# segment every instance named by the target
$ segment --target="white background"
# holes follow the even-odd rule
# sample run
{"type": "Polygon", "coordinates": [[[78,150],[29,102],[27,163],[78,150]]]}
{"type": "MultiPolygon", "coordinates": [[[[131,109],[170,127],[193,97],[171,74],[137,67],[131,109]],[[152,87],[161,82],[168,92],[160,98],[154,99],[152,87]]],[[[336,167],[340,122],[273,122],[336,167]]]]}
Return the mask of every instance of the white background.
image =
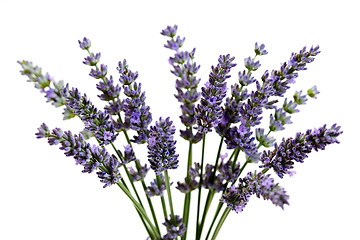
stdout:
{"type": "MultiPolygon", "coordinates": [[[[73,159],[65,157],[57,147],[50,147],[44,139],[37,140],[34,134],[41,123],[46,122],[50,128],[59,127],[77,132],[83,128],[78,120],[62,121],[62,111],[45,102],[45,98],[19,73],[20,67],[15,61],[26,59],[41,67],[57,80],[63,80],[87,93],[98,106],[104,106],[97,98],[96,81],[87,75],[91,69],[81,63],[87,53],[78,47],[77,40],[86,36],[92,40],[92,51],[102,53],[101,63],[108,64],[110,73],[117,79],[116,63],[126,57],[131,69],[139,71],[139,80],[143,85],[154,119],[170,116],[179,130],[179,104],[173,96],[175,78],[171,73],[167,58],[174,53],[163,47],[166,39],[159,32],[168,25],[178,24],[178,34],[187,38],[183,49],[191,50],[196,47],[196,60],[201,66],[198,76],[202,78],[201,86],[206,81],[211,65],[215,65],[219,55],[229,53],[235,57],[238,64],[232,73],[231,83],[237,82],[237,72],[244,69],[243,58],[254,55],[253,48],[255,42],[264,43],[269,54],[260,58],[262,66],[256,74],[258,78],[267,69],[278,69],[281,63],[288,60],[292,52],[299,51],[303,46],[320,45],[322,52],[305,72],[301,72],[296,84],[290,89],[288,97],[297,90],[305,90],[316,84],[321,93],[316,100],[310,99],[306,105],[300,107],[300,112],[292,116],[293,125],[286,125],[286,130],[275,135],[279,140],[284,136],[293,136],[296,132],[337,122],[345,133],[339,137],[341,144],[331,145],[324,151],[312,153],[305,163],[295,165],[296,175],[292,178],[286,177],[280,182],[290,195],[290,205],[283,210],[254,196],[242,214],[231,213],[217,239],[359,239],[359,178],[358,130],[359,52],[359,17],[355,1],[198,1],[130,1],[2,1],[0,5],[1,126],[0,223],[0,239],[146,239],[146,234],[129,200],[115,187],[103,189],[95,174],[81,174],[81,167],[75,165],[73,159]]],[[[180,168],[169,173],[174,182],[183,179],[185,172],[187,143],[177,137],[180,157],[180,168]]],[[[219,139],[214,135],[210,135],[207,142],[206,161],[213,161],[219,139]]],[[[176,214],[182,214],[183,195],[173,190],[176,214]]],[[[136,149],[143,162],[147,160],[145,145],[136,149]]],[[[194,158],[199,160],[201,147],[199,143],[195,148],[194,158]]],[[[163,221],[158,199],[153,199],[157,206],[159,219],[163,221]]],[[[126,143],[120,136],[116,144],[121,148],[126,143]]],[[[264,116],[263,126],[268,127],[268,111],[264,116]]],[[[194,221],[195,211],[193,207],[190,218],[194,221]]]]}

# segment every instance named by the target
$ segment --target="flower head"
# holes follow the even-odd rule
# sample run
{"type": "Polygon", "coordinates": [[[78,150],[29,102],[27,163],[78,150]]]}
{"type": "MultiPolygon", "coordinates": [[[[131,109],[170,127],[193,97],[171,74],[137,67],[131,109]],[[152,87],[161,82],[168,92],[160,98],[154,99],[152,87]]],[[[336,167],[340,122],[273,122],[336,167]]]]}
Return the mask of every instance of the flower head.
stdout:
{"type": "Polygon", "coordinates": [[[150,138],[152,138],[151,143],[148,144],[148,158],[150,163],[150,167],[154,170],[157,175],[164,171],[168,169],[176,169],[178,166],[178,155],[175,151],[175,146],[176,142],[174,139],[175,128],[169,118],[164,119],[160,118],[155,124],[155,126],[151,126],[149,134],[150,138]]]}
{"type": "Polygon", "coordinates": [[[221,55],[218,60],[218,63],[216,67],[212,66],[212,70],[209,76],[209,80],[202,89],[202,97],[200,102],[195,109],[196,116],[197,122],[197,128],[200,133],[205,133],[210,132],[212,127],[216,127],[219,123],[222,116],[221,105],[223,99],[226,95],[227,88],[226,85],[226,79],[230,77],[229,73],[232,67],[237,65],[233,63],[234,57],[230,57],[228,53],[228,55],[221,55]]]}
{"type": "Polygon", "coordinates": [[[285,174],[289,174],[290,170],[293,168],[294,162],[298,162],[302,163],[304,160],[312,150],[318,151],[318,149],[325,150],[325,146],[334,143],[339,143],[337,137],[341,134],[340,127],[335,124],[330,128],[326,128],[326,125],[320,128],[313,131],[309,129],[304,133],[297,133],[294,138],[283,139],[279,145],[275,143],[273,151],[264,151],[261,156],[260,161],[263,163],[262,168],[273,168],[277,174],[281,179],[285,174]]]}

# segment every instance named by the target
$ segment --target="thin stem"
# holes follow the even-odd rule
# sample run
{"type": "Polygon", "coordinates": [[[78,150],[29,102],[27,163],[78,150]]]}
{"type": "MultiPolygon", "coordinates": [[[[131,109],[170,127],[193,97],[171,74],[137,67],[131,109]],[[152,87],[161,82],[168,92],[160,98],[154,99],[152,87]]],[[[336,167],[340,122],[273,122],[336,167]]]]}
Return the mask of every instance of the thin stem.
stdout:
{"type": "MultiPolygon", "coordinates": [[[[202,232],[206,217],[207,214],[213,199],[215,192],[214,190],[210,189],[208,192],[208,193],[204,209],[201,222],[200,224],[200,228],[198,238],[199,240],[201,237],[202,232]]],[[[220,143],[218,149],[216,160],[215,159],[214,171],[212,174],[210,182],[211,181],[215,181],[216,171],[217,171],[218,163],[220,157],[222,145],[224,140],[224,137],[221,137],[220,143]]]]}
{"type": "Polygon", "coordinates": [[[121,183],[117,183],[117,184],[121,189],[133,203],[135,207],[143,217],[144,219],[149,225],[152,230],[151,235],[152,235],[156,238],[154,239],[160,239],[160,236],[156,229],[148,217],[145,210],[144,209],[133,197],[127,188],[121,183]]]}
{"type": "Polygon", "coordinates": [[[224,204],[223,202],[219,202],[218,206],[216,211],[212,222],[207,233],[205,240],[208,240],[209,237],[212,229],[219,214],[221,209],[222,209],[223,204],[224,204]]]}
{"type": "Polygon", "coordinates": [[[214,233],[211,239],[214,240],[215,240],[222,226],[225,221],[231,210],[231,208],[227,207],[221,217],[214,231],[214,233]]]}
{"type": "Polygon", "coordinates": [[[199,188],[198,195],[197,212],[196,230],[196,239],[198,240],[199,238],[199,225],[200,211],[201,193],[202,184],[203,168],[204,162],[205,146],[206,134],[203,134],[202,143],[202,155],[200,169],[201,167],[200,175],[199,188]]]}
{"type": "MultiPolygon", "coordinates": [[[[184,202],[183,215],[183,222],[185,226],[186,230],[182,237],[181,238],[182,240],[186,240],[188,229],[188,222],[190,210],[191,198],[191,191],[189,191],[189,192],[185,194],[184,202]]],[[[192,143],[193,142],[189,141],[188,159],[187,168],[187,180],[189,180],[190,176],[189,171],[192,165],[192,143]]],[[[192,130],[191,128],[190,126],[190,130],[192,130]]]]}
{"type": "Polygon", "coordinates": [[[171,219],[174,220],[175,218],[173,207],[171,192],[169,179],[168,172],[169,171],[165,170],[165,181],[167,192],[168,198],[170,209],[171,215],[171,219]]]}
{"type": "MultiPolygon", "coordinates": [[[[164,218],[167,218],[168,217],[167,210],[165,202],[164,196],[162,193],[161,198],[162,208],[163,210],[164,218]]],[[[160,189],[160,185],[161,181],[160,175],[156,175],[156,178],[157,184],[159,187],[160,189]]]]}
{"type": "Polygon", "coordinates": [[[198,239],[202,238],[201,237],[202,232],[206,217],[207,214],[211,204],[214,196],[216,192],[213,190],[209,190],[206,201],[201,222],[200,225],[200,227],[198,239]]]}
{"type": "MultiPolygon", "coordinates": [[[[206,238],[207,240],[209,236],[213,226],[223,205],[223,202],[219,202],[218,205],[217,209],[212,222],[207,234],[206,238]]],[[[232,168],[234,168],[236,164],[236,162],[238,158],[240,151],[239,149],[235,149],[232,154],[230,158],[230,160],[234,157],[234,162],[233,160],[232,168]]],[[[227,188],[228,182],[225,185],[225,189],[227,188]]],[[[235,182],[234,180],[233,185],[235,182]]]]}
{"type": "MultiPolygon", "coordinates": [[[[142,207],[143,207],[143,205],[140,198],[138,193],[134,185],[134,183],[135,182],[131,181],[131,177],[127,168],[126,167],[125,163],[123,166],[126,173],[130,181],[130,183],[139,202],[142,207]]],[[[112,142],[111,145],[115,151],[118,157],[123,161],[123,158],[119,152],[116,148],[112,142]]]]}

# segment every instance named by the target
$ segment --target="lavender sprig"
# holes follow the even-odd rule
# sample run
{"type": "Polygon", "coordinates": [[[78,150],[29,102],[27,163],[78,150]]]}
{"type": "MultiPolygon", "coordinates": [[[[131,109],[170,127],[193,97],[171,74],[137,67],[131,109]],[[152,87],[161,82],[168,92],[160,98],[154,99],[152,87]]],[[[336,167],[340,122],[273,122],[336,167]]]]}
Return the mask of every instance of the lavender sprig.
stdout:
{"type": "Polygon", "coordinates": [[[330,128],[326,128],[326,125],[317,129],[312,130],[310,129],[305,132],[307,133],[297,133],[294,138],[283,139],[279,145],[275,144],[273,151],[264,151],[261,156],[260,161],[264,164],[259,167],[269,169],[273,168],[277,174],[281,179],[286,174],[290,174],[294,164],[294,162],[298,162],[302,163],[304,160],[312,150],[318,151],[319,149],[324,150],[325,146],[334,143],[339,143],[337,137],[341,134],[340,127],[335,124],[330,128]]]}
{"type": "Polygon", "coordinates": [[[76,164],[82,165],[85,169],[81,172],[85,172],[90,173],[97,169],[99,170],[97,173],[98,177],[100,178],[102,183],[105,183],[104,188],[116,183],[118,183],[121,178],[119,170],[122,164],[120,163],[114,155],[110,155],[104,148],[100,148],[95,145],[91,146],[85,140],[81,134],[77,135],[73,135],[71,131],[67,131],[63,132],[60,128],[55,128],[51,132],[45,123],[43,123],[38,130],[36,134],[37,138],[47,138],[50,145],[57,145],[61,143],[60,150],[64,150],[67,157],[74,157],[76,164]]]}
{"type": "MultiPolygon", "coordinates": [[[[176,81],[176,86],[177,94],[174,95],[180,103],[183,103],[180,107],[182,111],[182,115],[180,117],[182,123],[186,126],[186,130],[180,130],[180,134],[183,138],[191,141],[195,143],[201,140],[201,134],[194,135],[190,128],[196,123],[195,114],[195,104],[200,98],[200,93],[197,92],[197,87],[200,81],[201,80],[196,78],[196,74],[201,67],[194,62],[195,48],[190,52],[186,51],[180,51],[181,45],[175,48],[170,48],[176,51],[173,57],[169,57],[169,62],[174,69],[170,71],[178,78],[176,81]]],[[[174,38],[176,35],[177,29],[177,25],[173,26],[174,27],[169,26],[161,32],[162,35],[167,36],[171,38],[170,42],[175,42],[171,45],[177,44],[174,38]]],[[[169,44],[166,44],[165,47],[169,47],[169,44]]]]}
{"type": "MultiPolygon", "coordinates": [[[[43,93],[44,93],[48,103],[49,102],[56,107],[60,107],[66,105],[66,99],[61,93],[64,86],[64,81],[55,81],[54,78],[49,75],[49,73],[43,74],[41,68],[37,66],[34,66],[32,62],[27,61],[23,60],[18,62],[22,68],[21,73],[22,75],[26,75],[29,79],[26,81],[35,83],[35,88],[39,89],[43,93]]],[[[72,118],[75,116],[73,112],[69,108],[65,107],[64,114],[64,120],[72,118]]]]}
{"type": "Polygon", "coordinates": [[[148,146],[148,157],[150,164],[150,166],[155,172],[158,176],[162,172],[168,169],[176,169],[178,166],[178,155],[175,151],[175,146],[176,142],[173,136],[175,132],[175,128],[172,124],[172,121],[168,118],[164,119],[160,118],[155,124],[155,126],[151,126],[150,129],[148,146]]]}
{"type": "Polygon", "coordinates": [[[209,80],[202,89],[202,97],[200,102],[195,109],[196,116],[197,122],[197,128],[200,133],[205,134],[212,131],[211,128],[216,127],[219,123],[222,116],[221,105],[223,99],[226,95],[227,88],[226,81],[230,76],[229,74],[232,67],[236,66],[236,64],[232,63],[235,58],[229,55],[221,55],[218,60],[218,63],[216,67],[212,66],[211,72],[209,76],[209,80]]]}
{"type": "Polygon", "coordinates": [[[139,77],[137,72],[132,72],[128,67],[126,60],[122,61],[124,62],[119,62],[117,70],[118,70],[120,74],[120,78],[119,80],[123,86],[124,93],[127,97],[123,103],[123,110],[125,114],[125,118],[124,122],[121,126],[125,129],[129,128],[136,131],[138,135],[133,137],[135,138],[131,141],[141,144],[147,142],[149,136],[148,127],[152,120],[152,115],[150,111],[150,107],[145,104],[145,92],[141,92],[141,83],[138,84],[134,81],[139,77]]]}
{"type": "Polygon", "coordinates": [[[74,114],[78,115],[85,124],[85,129],[91,132],[93,132],[96,138],[100,143],[100,145],[106,145],[115,141],[115,140],[118,135],[115,131],[114,127],[109,120],[109,115],[103,112],[98,110],[91,102],[86,95],[87,94],[81,95],[77,88],[74,88],[70,90],[68,86],[65,86],[62,93],[65,97],[67,102],[67,107],[71,109],[74,113],[74,114]]]}
{"type": "Polygon", "coordinates": [[[237,213],[242,212],[245,207],[250,199],[251,195],[255,194],[259,199],[261,195],[264,200],[271,200],[274,205],[279,206],[283,208],[284,204],[289,204],[288,201],[289,196],[287,195],[285,190],[277,184],[274,183],[274,179],[270,178],[270,174],[266,175],[262,173],[257,173],[256,171],[253,173],[250,171],[246,177],[239,179],[239,183],[237,187],[233,185],[224,192],[220,201],[226,203],[228,207],[235,211],[237,213]]]}
{"type": "Polygon", "coordinates": [[[120,112],[123,111],[123,101],[119,98],[121,90],[121,87],[117,84],[115,86],[112,75],[108,79],[107,74],[107,65],[101,63],[100,68],[96,65],[100,62],[101,53],[96,53],[90,52],[90,48],[91,44],[90,40],[88,38],[84,38],[83,41],[78,41],[81,49],[88,51],[89,56],[85,57],[83,63],[90,66],[95,67],[91,69],[89,75],[96,79],[100,79],[99,83],[96,86],[98,90],[103,93],[97,96],[102,100],[108,102],[108,104],[105,108],[108,114],[113,115],[117,115],[118,117],[117,123],[114,120],[113,125],[117,128],[117,132],[122,130],[121,125],[122,127],[120,116],[120,112]]]}

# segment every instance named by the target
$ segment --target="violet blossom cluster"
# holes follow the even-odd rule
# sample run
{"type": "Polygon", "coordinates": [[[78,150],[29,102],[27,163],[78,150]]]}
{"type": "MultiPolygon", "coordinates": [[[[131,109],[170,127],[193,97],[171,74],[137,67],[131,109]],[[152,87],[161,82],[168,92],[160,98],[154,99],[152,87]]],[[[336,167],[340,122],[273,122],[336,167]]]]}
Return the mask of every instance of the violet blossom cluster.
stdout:
{"type": "Polygon", "coordinates": [[[175,147],[176,141],[174,140],[175,128],[172,124],[173,122],[168,118],[164,119],[160,118],[155,124],[156,125],[150,127],[149,139],[147,147],[148,149],[148,157],[150,164],[150,166],[155,172],[158,176],[162,172],[169,169],[176,169],[178,166],[178,155],[175,151],[175,147]]]}
{"type": "Polygon", "coordinates": [[[168,26],[166,29],[162,30],[161,34],[171,38],[164,46],[175,51],[174,56],[169,58],[169,62],[174,69],[170,71],[178,78],[176,81],[176,86],[177,94],[174,94],[178,101],[182,103],[180,107],[182,111],[182,115],[180,117],[182,123],[186,126],[186,130],[180,130],[180,134],[184,139],[189,140],[195,143],[201,141],[201,134],[194,134],[190,128],[196,124],[195,111],[195,103],[199,100],[201,95],[197,90],[198,85],[201,80],[196,78],[196,74],[201,66],[194,63],[195,47],[191,52],[185,51],[180,51],[180,47],[181,48],[186,38],[181,39],[179,35],[176,38],[177,29],[177,25],[172,27],[168,26]]]}
{"type": "Polygon", "coordinates": [[[266,175],[261,172],[257,173],[256,170],[254,173],[250,172],[243,178],[239,178],[239,182],[238,186],[233,185],[224,192],[220,201],[226,203],[228,207],[235,211],[237,213],[242,212],[245,207],[250,199],[251,195],[256,195],[259,199],[261,195],[264,200],[270,200],[273,204],[282,208],[285,204],[289,204],[288,201],[289,197],[284,189],[274,182],[274,179],[270,177],[270,174],[266,175]]]}
{"type": "Polygon", "coordinates": [[[109,119],[109,115],[97,109],[91,102],[86,95],[87,94],[81,95],[77,88],[69,89],[68,85],[63,88],[63,96],[65,96],[67,103],[67,107],[71,109],[74,113],[79,116],[84,123],[86,129],[94,134],[96,139],[99,141],[100,145],[106,145],[115,141],[115,140],[118,135],[113,125],[109,119]]]}
{"type": "Polygon", "coordinates": [[[115,156],[108,153],[105,148],[100,148],[95,145],[92,146],[88,143],[85,140],[81,134],[77,135],[72,134],[71,131],[67,131],[63,132],[60,128],[56,128],[51,131],[44,122],[38,129],[38,131],[36,134],[37,138],[47,138],[50,145],[56,145],[60,144],[60,150],[63,150],[65,155],[68,157],[74,157],[76,164],[82,165],[84,168],[82,172],[86,173],[91,173],[95,170],[98,170],[97,174],[101,182],[105,184],[104,188],[116,183],[118,183],[121,178],[121,175],[119,169],[122,165],[115,156]]]}
{"type": "Polygon", "coordinates": [[[200,103],[196,106],[195,110],[197,122],[197,128],[199,132],[203,134],[212,131],[211,128],[215,127],[219,124],[222,114],[221,107],[222,101],[226,95],[227,88],[226,81],[230,76],[230,70],[237,64],[232,63],[235,58],[229,55],[221,55],[218,60],[218,63],[216,67],[212,66],[211,71],[208,82],[205,83],[205,87],[202,87],[202,98],[200,99],[200,103]]]}
{"type": "Polygon", "coordinates": [[[90,52],[91,43],[90,39],[84,37],[82,41],[78,41],[80,48],[88,52],[88,56],[85,57],[83,63],[84,64],[92,67],[89,75],[96,79],[100,79],[99,83],[96,86],[101,93],[98,97],[103,101],[108,102],[108,105],[104,107],[108,114],[113,115],[118,115],[122,110],[123,103],[119,96],[120,96],[121,88],[117,83],[115,86],[113,78],[110,74],[109,78],[107,75],[108,71],[108,67],[104,64],[100,64],[100,67],[97,67],[101,57],[101,53],[96,53],[90,52]]]}
{"type": "Polygon", "coordinates": [[[328,128],[327,129],[326,125],[312,131],[311,129],[307,130],[306,133],[297,133],[295,138],[284,138],[280,144],[274,144],[274,151],[264,151],[261,156],[260,161],[264,164],[259,167],[267,169],[274,169],[275,173],[281,178],[286,174],[291,174],[291,169],[293,168],[294,162],[298,162],[303,163],[305,159],[312,150],[318,151],[319,149],[324,150],[327,145],[335,143],[339,143],[337,137],[341,134],[340,127],[335,124],[328,128]]]}

